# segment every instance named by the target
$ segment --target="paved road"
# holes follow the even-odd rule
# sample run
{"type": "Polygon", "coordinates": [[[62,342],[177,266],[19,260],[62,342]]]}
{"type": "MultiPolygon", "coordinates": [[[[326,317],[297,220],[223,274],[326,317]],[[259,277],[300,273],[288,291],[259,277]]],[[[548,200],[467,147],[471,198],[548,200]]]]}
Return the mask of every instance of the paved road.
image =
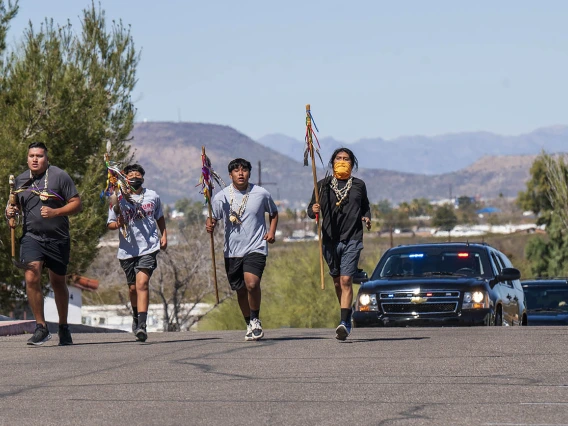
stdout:
{"type": "Polygon", "coordinates": [[[347,342],[335,342],[332,330],[279,329],[266,331],[266,338],[258,342],[244,342],[244,332],[227,332],[151,334],[147,344],[135,343],[129,334],[74,334],[75,346],[58,348],[56,336],[42,347],[30,347],[25,344],[27,336],[0,337],[0,425],[74,424],[91,425],[397,425],[568,425],[568,327],[466,328],[356,329],[347,342]]]}

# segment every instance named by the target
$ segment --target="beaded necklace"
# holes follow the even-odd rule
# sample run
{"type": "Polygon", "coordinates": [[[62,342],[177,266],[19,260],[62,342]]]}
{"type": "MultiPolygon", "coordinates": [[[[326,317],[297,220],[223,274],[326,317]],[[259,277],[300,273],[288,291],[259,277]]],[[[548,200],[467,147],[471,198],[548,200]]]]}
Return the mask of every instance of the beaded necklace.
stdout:
{"type": "Polygon", "coordinates": [[[235,197],[234,186],[232,183],[229,187],[230,199],[230,211],[229,218],[230,222],[234,225],[240,225],[242,222],[242,216],[244,213],[248,199],[251,187],[251,185],[248,185],[245,193],[237,210],[234,209],[233,206],[235,203],[235,197]]]}
{"type": "MultiPolygon", "coordinates": [[[[45,179],[43,191],[42,189],[41,192],[38,186],[38,183],[34,181],[34,185],[39,193],[39,197],[41,201],[47,201],[49,197],[48,184],[48,176],[49,166],[48,166],[45,172],[45,179]]],[[[34,179],[34,177],[30,169],[30,179],[34,179]]],[[[38,180],[41,181],[41,178],[38,180]]]]}
{"type": "Polygon", "coordinates": [[[352,183],[353,177],[350,177],[347,182],[344,188],[340,189],[339,189],[338,185],[338,181],[336,177],[334,176],[331,181],[331,187],[335,194],[338,200],[336,203],[336,206],[340,206],[343,201],[347,196],[352,186],[352,183]]]}

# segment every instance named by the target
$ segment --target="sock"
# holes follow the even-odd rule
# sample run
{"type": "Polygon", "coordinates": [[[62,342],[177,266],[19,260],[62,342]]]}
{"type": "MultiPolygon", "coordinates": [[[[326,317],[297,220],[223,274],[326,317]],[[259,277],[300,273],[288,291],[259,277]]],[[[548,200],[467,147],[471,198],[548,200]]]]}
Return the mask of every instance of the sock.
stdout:
{"type": "Polygon", "coordinates": [[[133,317],[136,318],[138,318],[138,311],[136,306],[133,306],[132,309],[133,313],[133,317]]]}
{"type": "Polygon", "coordinates": [[[247,327],[250,323],[251,317],[249,316],[245,317],[244,316],[245,323],[246,321],[247,327]]]}
{"type": "Polygon", "coordinates": [[[259,319],[259,315],[260,309],[258,310],[251,310],[250,313],[251,317],[250,315],[251,320],[254,319],[259,319]]]}
{"type": "Polygon", "coordinates": [[[346,323],[350,323],[351,317],[351,312],[352,310],[348,308],[341,308],[341,321],[345,321],[346,323]]]}
{"type": "Polygon", "coordinates": [[[147,312],[139,312],[138,315],[138,322],[139,326],[146,325],[147,316],[147,312]]]}

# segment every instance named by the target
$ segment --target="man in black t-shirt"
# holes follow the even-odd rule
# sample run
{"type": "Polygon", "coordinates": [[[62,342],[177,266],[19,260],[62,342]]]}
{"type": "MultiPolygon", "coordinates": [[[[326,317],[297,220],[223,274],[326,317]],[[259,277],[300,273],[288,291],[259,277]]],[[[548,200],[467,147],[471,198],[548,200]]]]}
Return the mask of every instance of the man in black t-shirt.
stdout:
{"type": "Polygon", "coordinates": [[[341,321],[336,330],[336,339],[345,340],[351,331],[351,321],[353,294],[352,284],[353,276],[358,270],[358,264],[360,253],[363,248],[363,222],[369,231],[371,227],[371,218],[370,207],[365,183],[360,179],[351,176],[352,169],[358,167],[358,162],[352,151],[346,148],[338,148],[333,154],[329,163],[333,170],[333,175],[320,180],[317,184],[319,191],[319,204],[315,201],[315,192],[307,209],[308,216],[313,219],[321,212],[322,218],[322,239],[324,256],[330,270],[341,309],[341,321]]]}
{"type": "Polygon", "coordinates": [[[81,212],[81,201],[74,183],[68,174],[60,168],[50,165],[48,161],[47,148],[41,141],[29,144],[27,161],[29,170],[19,175],[15,181],[15,191],[17,195],[17,207],[8,206],[5,213],[9,219],[21,213],[23,218],[23,235],[20,241],[20,261],[26,265],[25,278],[28,301],[36,322],[36,328],[33,335],[27,342],[31,345],[40,345],[52,338],[46,326],[44,314],[44,300],[41,285],[41,276],[43,267],[49,268],[49,280],[53,290],[59,318],[59,345],[69,345],[73,343],[67,322],[69,295],[65,279],[70,251],[69,216],[81,212]]]}

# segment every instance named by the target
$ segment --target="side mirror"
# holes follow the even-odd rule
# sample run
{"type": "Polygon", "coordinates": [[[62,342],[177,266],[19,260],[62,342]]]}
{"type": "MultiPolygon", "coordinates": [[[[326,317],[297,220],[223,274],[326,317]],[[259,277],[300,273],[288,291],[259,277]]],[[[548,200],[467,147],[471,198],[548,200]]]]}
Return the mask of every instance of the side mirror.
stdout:
{"type": "Polygon", "coordinates": [[[493,285],[499,283],[499,282],[510,281],[519,280],[521,276],[521,274],[519,270],[515,268],[504,268],[501,273],[500,275],[496,276],[494,280],[491,281],[493,281],[493,285]]]}
{"type": "Polygon", "coordinates": [[[358,270],[353,276],[353,283],[357,284],[361,284],[368,281],[368,277],[367,273],[363,270],[362,269],[358,269],[358,270]]]}

